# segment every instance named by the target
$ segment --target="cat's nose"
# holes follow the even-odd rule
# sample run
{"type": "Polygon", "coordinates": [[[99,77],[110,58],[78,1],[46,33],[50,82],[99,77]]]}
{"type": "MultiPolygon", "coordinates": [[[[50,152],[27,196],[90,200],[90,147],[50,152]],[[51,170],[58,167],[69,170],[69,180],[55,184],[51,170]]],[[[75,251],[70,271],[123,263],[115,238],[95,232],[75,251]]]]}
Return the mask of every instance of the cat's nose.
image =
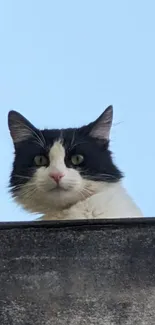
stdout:
{"type": "Polygon", "coordinates": [[[60,181],[63,176],[64,178],[64,174],[62,173],[58,173],[60,172],[56,173],[50,173],[49,176],[54,179],[55,182],[58,183],[60,182],[58,181],[60,181]]]}

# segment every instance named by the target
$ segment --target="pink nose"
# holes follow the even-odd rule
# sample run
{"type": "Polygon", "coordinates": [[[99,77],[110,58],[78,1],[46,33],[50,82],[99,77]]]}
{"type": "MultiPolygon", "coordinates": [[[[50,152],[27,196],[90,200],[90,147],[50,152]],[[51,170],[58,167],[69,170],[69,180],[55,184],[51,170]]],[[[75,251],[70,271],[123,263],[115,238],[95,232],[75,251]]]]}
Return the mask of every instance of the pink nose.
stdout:
{"type": "Polygon", "coordinates": [[[49,176],[54,179],[56,183],[59,183],[60,179],[65,175],[62,173],[50,173],[49,176]]]}

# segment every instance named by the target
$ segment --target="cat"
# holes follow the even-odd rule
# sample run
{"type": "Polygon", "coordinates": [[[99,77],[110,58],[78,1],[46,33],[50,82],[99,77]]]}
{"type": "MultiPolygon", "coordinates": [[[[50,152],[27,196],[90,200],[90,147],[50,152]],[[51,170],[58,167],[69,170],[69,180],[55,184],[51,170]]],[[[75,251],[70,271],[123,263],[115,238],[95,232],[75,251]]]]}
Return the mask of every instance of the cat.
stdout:
{"type": "Polygon", "coordinates": [[[143,216],[140,209],[126,191],[122,184],[123,174],[114,163],[111,152],[109,149],[110,138],[110,133],[113,117],[113,107],[109,106],[95,121],[79,128],[57,129],[48,129],[40,130],[35,127],[24,117],[19,113],[15,111],[10,111],[8,115],[8,124],[11,136],[14,144],[15,154],[14,161],[9,184],[11,193],[16,202],[28,211],[42,215],[41,220],[57,220],[113,218],[139,217],[143,216]]]}

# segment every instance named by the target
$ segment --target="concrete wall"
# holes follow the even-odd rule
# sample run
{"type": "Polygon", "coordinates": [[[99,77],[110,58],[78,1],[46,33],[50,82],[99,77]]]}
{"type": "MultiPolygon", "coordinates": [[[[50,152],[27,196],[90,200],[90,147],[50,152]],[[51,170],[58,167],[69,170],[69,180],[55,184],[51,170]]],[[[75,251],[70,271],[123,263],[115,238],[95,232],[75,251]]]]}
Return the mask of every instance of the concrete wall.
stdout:
{"type": "Polygon", "coordinates": [[[105,221],[103,220],[88,222],[49,222],[0,224],[0,325],[6,325],[106,325],[155,325],[155,218],[143,219],[105,221]]]}

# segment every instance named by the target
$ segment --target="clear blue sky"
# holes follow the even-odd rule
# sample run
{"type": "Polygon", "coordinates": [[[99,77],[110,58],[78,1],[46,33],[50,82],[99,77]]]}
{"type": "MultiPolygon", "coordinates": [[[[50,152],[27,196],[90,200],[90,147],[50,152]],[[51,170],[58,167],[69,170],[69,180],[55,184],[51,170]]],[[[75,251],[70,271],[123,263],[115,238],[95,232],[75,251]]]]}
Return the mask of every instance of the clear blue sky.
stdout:
{"type": "Polygon", "coordinates": [[[0,117],[1,125],[0,130],[1,152],[0,166],[1,174],[0,192],[1,206],[0,220],[6,221],[17,220],[30,220],[34,218],[15,205],[7,192],[8,178],[13,158],[13,148],[7,127],[7,114],[10,109],[18,110],[39,127],[57,127],[78,126],[94,120],[111,103],[114,107],[114,123],[122,122],[112,128],[112,147],[115,159],[126,175],[124,183],[130,193],[142,209],[146,216],[155,216],[155,174],[154,170],[155,160],[155,70],[155,1],[131,0],[105,0],[95,1],[87,0],[71,1],[65,0],[58,1],[48,0],[43,1],[37,0],[17,1],[5,0],[0,3],[0,117]]]}

